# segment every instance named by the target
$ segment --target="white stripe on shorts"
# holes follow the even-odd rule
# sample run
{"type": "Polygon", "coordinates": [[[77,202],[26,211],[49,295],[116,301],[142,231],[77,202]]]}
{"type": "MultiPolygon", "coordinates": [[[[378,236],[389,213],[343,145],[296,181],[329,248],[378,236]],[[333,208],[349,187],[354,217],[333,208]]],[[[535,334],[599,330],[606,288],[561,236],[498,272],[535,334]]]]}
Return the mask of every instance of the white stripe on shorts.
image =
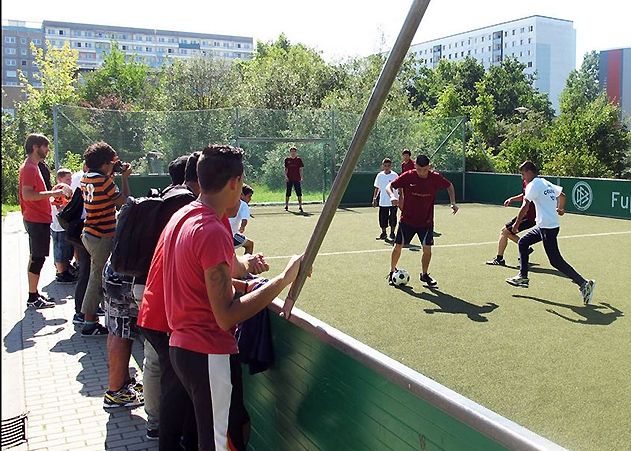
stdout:
{"type": "Polygon", "coordinates": [[[208,365],[209,383],[212,403],[214,439],[216,451],[228,451],[228,421],[232,390],[230,363],[230,355],[209,354],[208,356],[208,365]]]}

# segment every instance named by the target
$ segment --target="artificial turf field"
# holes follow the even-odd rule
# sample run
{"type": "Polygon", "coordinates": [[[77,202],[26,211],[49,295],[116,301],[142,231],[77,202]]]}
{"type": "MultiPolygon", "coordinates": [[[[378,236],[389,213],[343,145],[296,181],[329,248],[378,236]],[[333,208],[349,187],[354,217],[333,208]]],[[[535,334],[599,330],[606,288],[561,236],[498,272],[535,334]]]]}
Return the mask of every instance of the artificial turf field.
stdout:
{"type": "MultiPolygon", "coordinates": [[[[429,273],[439,282],[438,290],[425,288],[418,279],[421,253],[416,246],[404,250],[398,267],[408,269],[412,280],[406,289],[391,288],[386,282],[391,245],[374,239],[380,233],[376,208],[341,209],[337,212],[315,262],[313,276],[307,281],[296,306],[359,340],[490,409],[572,450],[612,450],[631,449],[631,304],[631,221],[566,214],[562,219],[559,245],[562,255],[582,276],[597,280],[592,306],[584,306],[576,286],[550,266],[540,243],[534,246],[529,289],[510,287],[503,279],[517,273],[517,247],[511,242],[504,257],[511,267],[489,267],[483,262],[495,256],[499,227],[517,213],[517,208],[464,203],[455,217],[445,205],[435,206],[435,244],[429,273]]],[[[307,205],[302,216],[294,205],[287,213],[280,207],[254,206],[245,234],[255,241],[255,251],[266,254],[273,275],[283,268],[290,255],[304,251],[323,205],[307,205]]]]}

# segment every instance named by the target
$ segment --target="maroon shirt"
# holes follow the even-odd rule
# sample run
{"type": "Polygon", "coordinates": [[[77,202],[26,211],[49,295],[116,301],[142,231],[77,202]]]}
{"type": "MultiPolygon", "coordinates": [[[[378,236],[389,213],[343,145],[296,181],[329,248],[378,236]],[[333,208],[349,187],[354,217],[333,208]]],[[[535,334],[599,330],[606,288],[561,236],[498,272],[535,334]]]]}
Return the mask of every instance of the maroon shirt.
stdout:
{"type": "Polygon", "coordinates": [[[410,159],[406,164],[406,162],[402,162],[401,165],[401,173],[403,173],[410,170],[415,170],[415,164],[414,160],[410,159]]]}
{"type": "Polygon", "coordinates": [[[404,196],[403,208],[401,222],[414,227],[428,227],[433,226],[435,195],[438,190],[442,189],[446,189],[450,186],[451,182],[438,173],[430,170],[427,178],[421,178],[415,170],[405,172],[395,179],[391,184],[392,189],[402,189],[404,196]]]}
{"type": "Polygon", "coordinates": [[[301,182],[300,172],[300,168],[305,167],[300,157],[293,158],[287,157],[284,161],[284,165],[287,170],[287,177],[290,182],[301,182]]]}

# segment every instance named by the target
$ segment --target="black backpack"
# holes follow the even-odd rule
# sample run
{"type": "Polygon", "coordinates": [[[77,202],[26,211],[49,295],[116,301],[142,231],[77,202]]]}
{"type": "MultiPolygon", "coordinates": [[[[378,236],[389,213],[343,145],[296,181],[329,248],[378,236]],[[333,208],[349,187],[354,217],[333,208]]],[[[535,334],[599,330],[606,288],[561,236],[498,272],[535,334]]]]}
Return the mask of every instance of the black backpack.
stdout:
{"type": "Polygon", "coordinates": [[[84,201],[81,188],[77,187],[75,190],[71,199],[57,215],[58,220],[60,225],[64,230],[68,231],[72,224],[82,220],[81,219],[84,208],[84,201]]]}
{"type": "Polygon", "coordinates": [[[182,186],[170,190],[159,197],[150,197],[134,198],[130,196],[120,210],[118,217],[111,258],[112,268],[116,273],[141,278],[146,277],[160,234],[173,214],[181,208],[196,199],[194,195],[188,188],[182,186]]]}

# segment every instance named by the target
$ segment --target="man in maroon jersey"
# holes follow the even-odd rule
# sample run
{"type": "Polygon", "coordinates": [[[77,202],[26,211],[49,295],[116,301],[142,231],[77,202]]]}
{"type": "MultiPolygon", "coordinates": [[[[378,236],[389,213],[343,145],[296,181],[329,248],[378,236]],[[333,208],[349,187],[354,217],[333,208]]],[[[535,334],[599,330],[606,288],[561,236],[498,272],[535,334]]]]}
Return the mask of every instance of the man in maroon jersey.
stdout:
{"type": "MultiPolygon", "coordinates": [[[[508,222],[507,222],[500,232],[498,244],[498,249],[496,257],[486,262],[487,265],[494,265],[505,266],[506,264],[503,255],[508,243],[509,239],[517,244],[519,240],[519,236],[513,232],[513,227],[518,217],[514,217],[508,222]]],[[[536,211],[534,203],[530,202],[526,216],[522,219],[518,225],[518,231],[520,232],[531,228],[535,226],[536,211]]],[[[523,202],[524,195],[527,183],[522,179],[522,192],[505,200],[503,205],[507,207],[514,202],[523,202]]],[[[527,253],[530,254],[534,251],[530,246],[527,253]]]]}
{"type": "Polygon", "coordinates": [[[299,211],[303,213],[302,202],[302,194],[301,183],[303,180],[303,172],[304,164],[300,157],[297,156],[297,151],[296,147],[291,147],[289,150],[291,155],[284,160],[286,187],[286,195],[285,210],[288,211],[288,205],[292,190],[292,186],[295,190],[299,205],[299,211]]]}
{"type": "Polygon", "coordinates": [[[415,164],[414,160],[411,159],[411,153],[409,149],[404,149],[402,153],[403,160],[401,164],[401,174],[402,174],[407,171],[416,169],[415,168],[415,164]]]}
{"type": "Polygon", "coordinates": [[[392,275],[396,269],[403,245],[409,244],[416,234],[420,238],[423,251],[421,261],[422,272],[419,280],[429,287],[434,287],[438,284],[428,273],[429,266],[431,259],[431,247],[433,243],[433,222],[435,198],[436,192],[441,189],[447,189],[453,214],[457,213],[458,209],[455,199],[455,190],[451,182],[438,173],[431,170],[429,158],[425,155],[420,155],[416,158],[415,171],[406,171],[387,185],[386,190],[392,201],[393,205],[401,207],[402,213],[391,257],[391,265],[388,280],[392,285],[392,275]],[[394,190],[399,189],[400,200],[396,198],[394,190]]]}

